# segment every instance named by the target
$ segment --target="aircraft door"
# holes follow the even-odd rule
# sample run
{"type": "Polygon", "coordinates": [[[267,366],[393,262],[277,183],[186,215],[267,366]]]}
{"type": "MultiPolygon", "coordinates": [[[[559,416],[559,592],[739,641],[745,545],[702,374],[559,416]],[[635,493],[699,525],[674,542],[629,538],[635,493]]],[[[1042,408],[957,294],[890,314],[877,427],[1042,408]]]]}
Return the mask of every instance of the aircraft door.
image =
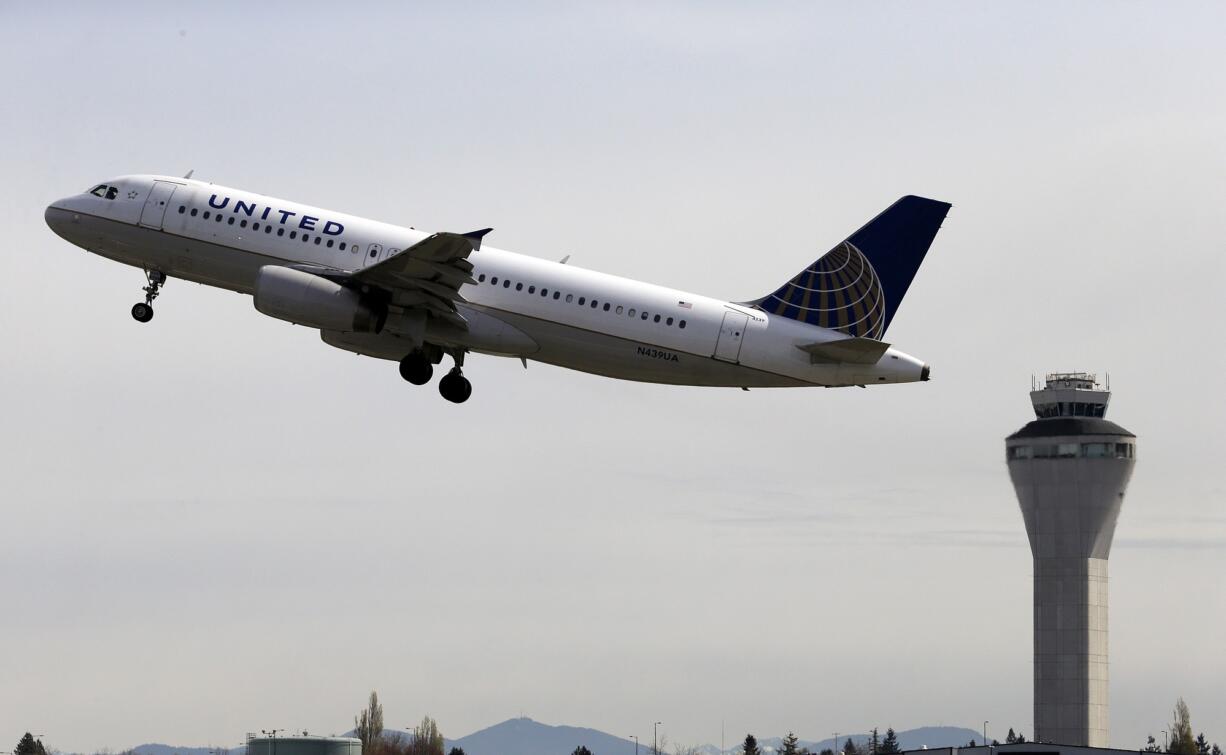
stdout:
{"type": "Polygon", "coordinates": [[[374,264],[378,261],[383,249],[381,245],[377,244],[369,244],[365,260],[365,265],[369,266],[374,264]]]}
{"type": "Polygon", "coordinates": [[[172,195],[177,187],[174,183],[159,181],[155,181],[143,207],[139,222],[141,226],[157,229],[162,229],[164,216],[172,195]]]}
{"type": "Polygon", "coordinates": [[[738,312],[729,311],[725,313],[713,357],[730,362],[738,362],[748,316],[738,312]]]}

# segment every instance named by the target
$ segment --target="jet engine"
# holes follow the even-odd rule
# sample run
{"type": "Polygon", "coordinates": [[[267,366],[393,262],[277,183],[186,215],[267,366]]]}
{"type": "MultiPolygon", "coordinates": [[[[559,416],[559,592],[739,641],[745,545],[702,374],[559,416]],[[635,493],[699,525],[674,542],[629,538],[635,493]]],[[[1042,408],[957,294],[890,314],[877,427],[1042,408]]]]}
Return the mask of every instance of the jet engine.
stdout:
{"type": "Polygon", "coordinates": [[[381,330],[385,315],[365,302],[360,294],[325,278],[306,272],[276,265],[265,265],[259,270],[254,293],[254,306],[261,313],[279,319],[324,330],[364,333],[376,333],[381,330]]]}

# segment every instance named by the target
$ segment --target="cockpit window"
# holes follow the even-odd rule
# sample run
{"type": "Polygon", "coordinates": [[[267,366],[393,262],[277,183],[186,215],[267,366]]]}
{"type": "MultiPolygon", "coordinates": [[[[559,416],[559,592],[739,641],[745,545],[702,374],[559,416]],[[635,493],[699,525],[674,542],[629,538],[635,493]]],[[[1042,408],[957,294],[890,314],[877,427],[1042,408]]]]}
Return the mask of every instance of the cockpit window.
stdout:
{"type": "Polygon", "coordinates": [[[117,198],[118,188],[113,186],[103,185],[99,185],[88,191],[89,194],[102,198],[113,200],[117,198]]]}

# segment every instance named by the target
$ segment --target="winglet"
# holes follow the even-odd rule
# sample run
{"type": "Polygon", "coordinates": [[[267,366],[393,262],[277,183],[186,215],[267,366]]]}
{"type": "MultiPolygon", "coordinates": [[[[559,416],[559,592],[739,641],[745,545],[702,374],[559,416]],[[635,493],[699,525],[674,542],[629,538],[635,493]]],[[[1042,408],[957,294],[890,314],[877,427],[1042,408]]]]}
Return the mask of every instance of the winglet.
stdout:
{"type": "Polygon", "coordinates": [[[190,169],[183,177],[185,179],[191,179],[191,178],[194,173],[194,169],[190,169]]]}
{"type": "Polygon", "coordinates": [[[493,230],[493,228],[485,228],[480,230],[467,233],[461,235],[472,243],[473,249],[475,251],[480,249],[483,237],[493,230]]]}

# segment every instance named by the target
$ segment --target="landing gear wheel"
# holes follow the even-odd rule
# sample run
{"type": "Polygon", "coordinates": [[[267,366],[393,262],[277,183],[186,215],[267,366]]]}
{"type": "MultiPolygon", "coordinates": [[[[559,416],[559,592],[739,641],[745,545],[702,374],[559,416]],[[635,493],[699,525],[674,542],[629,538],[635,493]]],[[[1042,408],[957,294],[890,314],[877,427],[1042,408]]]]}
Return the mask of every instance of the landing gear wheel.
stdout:
{"type": "Polygon", "coordinates": [[[145,295],[145,302],[133,305],[131,311],[132,317],[139,322],[146,323],[152,319],[154,312],[151,304],[159,295],[161,286],[166,283],[166,276],[163,272],[155,270],[146,270],[145,273],[148,285],[143,288],[145,295]]]}
{"type": "Polygon", "coordinates": [[[414,385],[424,385],[431,379],[433,372],[433,366],[425,356],[419,351],[415,351],[404,357],[399,364],[399,371],[403,379],[414,385]]]}
{"type": "Polygon", "coordinates": [[[471,395],[472,390],[471,383],[460,373],[453,370],[441,379],[439,383],[439,393],[447,400],[453,403],[464,403],[471,395]]]}
{"type": "Polygon", "coordinates": [[[132,317],[137,321],[143,323],[147,323],[153,318],[154,310],[149,304],[143,303],[138,303],[132,306],[131,313],[132,317]]]}

